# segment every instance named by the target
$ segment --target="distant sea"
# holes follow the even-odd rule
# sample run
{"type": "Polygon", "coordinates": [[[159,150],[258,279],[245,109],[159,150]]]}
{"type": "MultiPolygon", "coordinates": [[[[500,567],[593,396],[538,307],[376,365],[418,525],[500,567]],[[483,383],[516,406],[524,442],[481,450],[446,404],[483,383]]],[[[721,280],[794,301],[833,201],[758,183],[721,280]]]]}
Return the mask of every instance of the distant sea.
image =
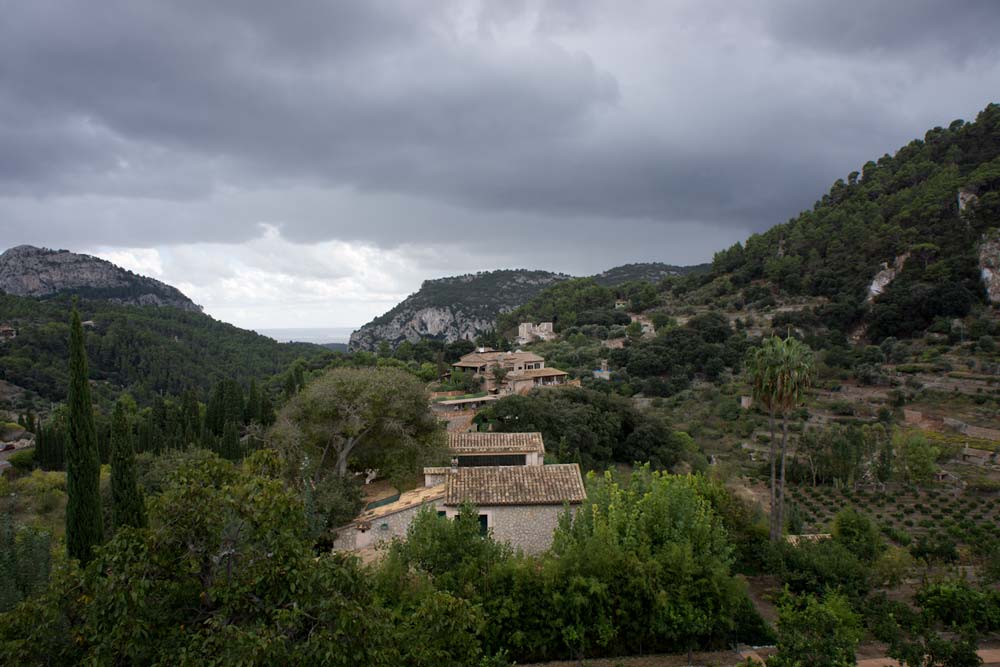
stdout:
{"type": "Polygon", "coordinates": [[[325,328],[291,328],[257,329],[257,333],[274,339],[279,342],[305,342],[318,344],[341,343],[345,344],[349,342],[349,338],[354,328],[336,327],[329,327],[325,328]]]}

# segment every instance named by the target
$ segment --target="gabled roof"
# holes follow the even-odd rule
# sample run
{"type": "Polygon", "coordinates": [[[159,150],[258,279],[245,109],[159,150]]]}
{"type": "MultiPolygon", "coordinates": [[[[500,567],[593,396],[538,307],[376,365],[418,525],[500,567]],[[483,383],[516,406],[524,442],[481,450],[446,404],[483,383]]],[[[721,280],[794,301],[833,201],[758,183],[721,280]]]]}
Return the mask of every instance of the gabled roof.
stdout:
{"type": "Polygon", "coordinates": [[[464,467],[448,474],[445,484],[446,489],[444,504],[452,506],[470,502],[480,507],[507,505],[561,505],[565,503],[577,504],[586,500],[586,493],[578,464],[573,463],[536,466],[500,466],[464,467]]]}
{"type": "Polygon", "coordinates": [[[449,432],[449,449],[454,454],[475,454],[544,453],[544,443],[540,432],[523,433],[470,432],[466,433],[449,432]]]}
{"type": "Polygon", "coordinates": [[[542,369],[529,369],[508,374],[505,378],[510,380],[529,379],[544,377],[548,377],[567,376],[568,372],[553,368],[544,368],[542,369]]]}
{"type": "Polygon", "coordinates": [[[540,362],[544,362],[544,358],[536,354],[528,352],[493,352],[474,352],[462,356],[458,362],[452,365],[459,367],[479,367],[484,365],[489,366],[511,361],[526,363],[540,362]]]}

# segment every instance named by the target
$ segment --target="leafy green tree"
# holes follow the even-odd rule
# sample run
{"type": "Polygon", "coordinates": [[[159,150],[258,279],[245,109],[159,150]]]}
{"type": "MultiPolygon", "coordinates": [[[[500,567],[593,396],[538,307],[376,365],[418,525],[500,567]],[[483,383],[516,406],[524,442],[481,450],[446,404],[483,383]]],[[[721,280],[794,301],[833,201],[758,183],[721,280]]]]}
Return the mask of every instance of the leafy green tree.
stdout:
{"type": "Polygon", "coordinates": [[[120,400],[114,407],[111,439],[112,445],[111,471],[112,509],[113,526],[117,530],[124,526],[141,527],[146,525],[145,503],[136,482],[135,461],[132,432],[127,419],[124,404],[120,400]]]}
{"type": "Polygon", "coordinates": [[[937,467],[935,462],[940,454],[940,449],[934,445],[922,434],[911,432],[899,431],[894,435],[893,440],[897,469],[905,481],[912,484],[924,484],[931,480],[937,467]]]}
{"type": "Polygon", "coordinates": [[[69,414],[68,424],[69,430],[66,452],[67,484],[66,531],[67,553],[82,563],[87,563],[91,558],[93,549],[103,541],[103,520],[100,495],[100,465],[95,427],[82,325],[75,305],[71,316],[70,339],[70,385],[68,394],[69,414]]]}
{"type": "Polygon", "coordinates": [[[874,562],[884,547],[877,527],[868,516],[851,507],[839,511],[834,519],[833,530],[833,537],[861,560],[870,563],[874,562]]]}
{"type": "Polygon", "coordinates": [[[831,593],[821,600],[809,594],[797,599],[787,595],[779,608],[777,652],[767,661],[768,667],[848,667],[856,664],[856,650],[862,635],[859,617],[854,613],[848,600],[838,593],[831,593]]]}
{"type": "Polygon", "coordinates": [[[425,461],[440,455],[444,444],[443,433],[428,406],[428,398],[424,386],[413,376],[400,370],[385,368],[368,369],[341,368],[331,370],[310,383],[282,409],[274,430],[275,438],[287,452],[309,459],[314,467],[316,479],[321,478],[323,469],[331,469],[341,477],[345,477],[352,462],[360,469],[371,468],[408,474],[414,472],[425,461]]]}
{"type": "Polygon", "coordinates": [[[119,531],[82,573],[74,570],[57,571],[45,594],[0,618],[0,663],[21,665],[68,664],[271,664],[391,667],[405,663],[391,613],[374,599],[369,581],[354,559],[327,552],[317,557],[309,543],[300,498],[273,475],[283,467],[273,451],[259,451],[238,467],[211,454],[183,464],[169,473],[163,490],[150,499],[150,528],[119,531]]]}
{"type": "Polygon", "coordinates": [[[807,345],[790,336],[783,340],[773,335],[748,354],[746,365],[752,387],[753,399],[768,413],[771,435],[769,458],[770,469],[771,519],[771,538],[773,542],[780,541],[784,524],[784,505],[788,420],[789,412],[800,403],[806,390],[810,384],[813,371],[813,354],[807,345]],[[774,421],[776,415],[782,416],[782,436],[780,448],[780,476],[778,472],[778,458],[776,448],[774,421]]]}

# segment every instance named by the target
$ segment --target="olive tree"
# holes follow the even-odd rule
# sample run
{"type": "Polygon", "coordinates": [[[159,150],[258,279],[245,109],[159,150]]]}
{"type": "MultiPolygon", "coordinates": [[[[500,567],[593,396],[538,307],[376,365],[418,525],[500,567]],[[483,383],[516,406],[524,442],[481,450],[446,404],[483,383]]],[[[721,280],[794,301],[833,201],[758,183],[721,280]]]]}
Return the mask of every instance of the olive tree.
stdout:
{"type": "Polygon", "coordinates": [[[411,472],[444,450],[444,432],[429,409],[428,396],[422,383],[409,373],[393,368],[337,368],[312,381],[289,401],[281,411],[272,434],[275,440],[287,453],[296,454],[299,461],[307,461],[317,482],[328,469],[343,479],[352,467],[356,470],[374,468],[393,473],[411,472]]]}

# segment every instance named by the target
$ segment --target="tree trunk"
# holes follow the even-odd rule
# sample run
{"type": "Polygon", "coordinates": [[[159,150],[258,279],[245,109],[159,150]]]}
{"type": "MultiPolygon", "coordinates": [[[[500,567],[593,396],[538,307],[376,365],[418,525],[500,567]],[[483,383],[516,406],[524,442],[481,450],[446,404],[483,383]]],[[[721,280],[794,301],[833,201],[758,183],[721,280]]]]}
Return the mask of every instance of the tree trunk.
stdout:
{"type": "Polygon", "coordinates": [[[348,456],[351,448],[345,447],[337,452],[336,469],[337,475],[342,478],[346,477],[347,471],[348,456]]]}
{"type": "Polygon", "coordinates": [[[780,532],[775,531],[776,523],[777,506],[776,487],[776,446],[774,420],[774,416],[772,412],[769,417],[770,439],[770,451],[769,455],[770,467],[770,513],[769,517],[770,521],[770,538],[772,542],[776,542],[780,537],[780,532]]]}
{"type": "Polygon", "coordinates": [[[778,501],[778,521],[777,525],[778,539],[781,538],[784,528],[784,519],[785,483],[788,422],[787,415],[783,416],[782,437],[780,455],[781,460],[780,469],[780,475],[778,501]]]}

